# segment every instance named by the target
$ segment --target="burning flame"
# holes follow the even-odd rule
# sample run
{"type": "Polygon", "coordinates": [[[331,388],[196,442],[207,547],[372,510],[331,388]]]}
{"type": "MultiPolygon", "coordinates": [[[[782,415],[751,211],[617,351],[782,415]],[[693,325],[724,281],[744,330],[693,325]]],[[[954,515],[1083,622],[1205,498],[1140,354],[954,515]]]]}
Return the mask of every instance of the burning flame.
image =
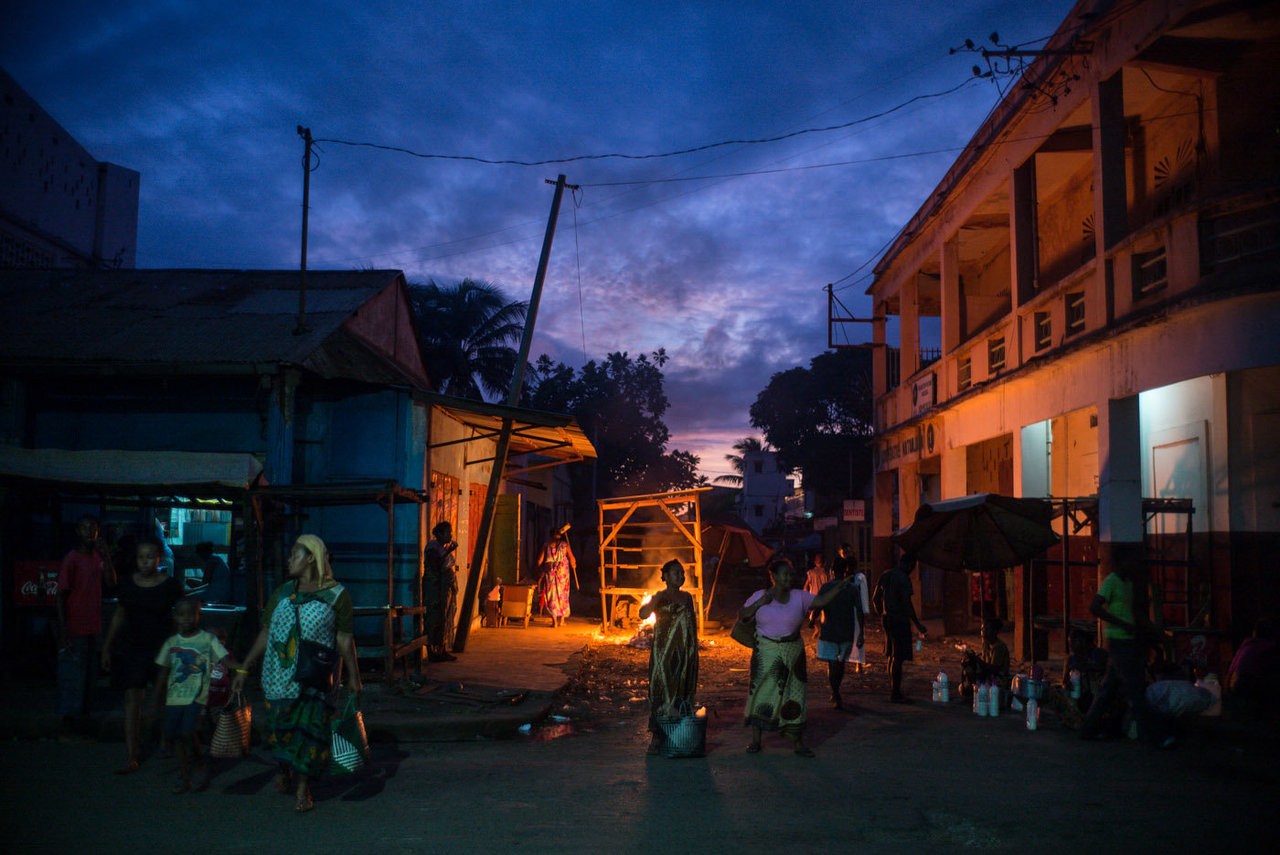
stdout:
{"type": "MultiPolygon", "coordinates": [[[[656,621],[656,612],[654,613],[650,613],[648,617],[642,622],[642,625],[653,625],[656,621]]],[[[643,598],[640,605],[643,606],[649,603],[653,597],[653,593],[647,593],[643,598]]]]}

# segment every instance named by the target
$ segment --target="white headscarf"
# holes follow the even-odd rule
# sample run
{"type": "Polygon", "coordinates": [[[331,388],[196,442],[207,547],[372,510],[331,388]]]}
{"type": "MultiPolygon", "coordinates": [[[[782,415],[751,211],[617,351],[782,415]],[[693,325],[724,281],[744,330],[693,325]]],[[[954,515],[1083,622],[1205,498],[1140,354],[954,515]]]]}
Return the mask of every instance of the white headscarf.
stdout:
{"type": "Polygon", "coordinates": [[[324,589],[337,584],[334,578],[329,558],[329,553],[322,539],[317,536],[309,534],[299,535],[294,546],[301,546],[312,555],[318,574],[319,589],[324,589]]]}

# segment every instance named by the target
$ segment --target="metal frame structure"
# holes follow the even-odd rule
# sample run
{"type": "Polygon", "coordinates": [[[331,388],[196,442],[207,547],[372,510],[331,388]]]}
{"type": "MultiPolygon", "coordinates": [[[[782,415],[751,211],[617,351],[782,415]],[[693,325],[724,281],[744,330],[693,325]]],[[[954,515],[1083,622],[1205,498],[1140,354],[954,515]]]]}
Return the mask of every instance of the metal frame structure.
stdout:
{"type": "Polygon", "coordinates": [[[616,602],[624,596],[639,600],[655,590],[644,586],[669,558],[679,558],[686,566],[686,590],[694,597],[700,635],[703,628],[703,587],[701,494],[710,491],[709,486],[677,491],[598,500],[599,520],[599,562],[602,627],[609,627],[616,602]],[[661,547],[674,553],[660,561],[645,561],[645,551],[654,549],[654,536],[676,535],[676,544],[661,547]]]}

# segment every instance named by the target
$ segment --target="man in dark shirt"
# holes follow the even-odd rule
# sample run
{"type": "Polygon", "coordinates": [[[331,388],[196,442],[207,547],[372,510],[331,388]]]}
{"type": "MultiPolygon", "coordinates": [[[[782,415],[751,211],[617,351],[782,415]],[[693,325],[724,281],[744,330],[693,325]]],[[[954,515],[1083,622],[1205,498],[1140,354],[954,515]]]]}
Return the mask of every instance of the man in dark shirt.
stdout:
{"type": "Polygon", "coordinates": [[[891,702],[902,703],[907,701],[901,690],[903,663],[912,659],[911,624],[915,624],[922,636],[927,635],[927,630],[917,617],[912,600],[913,590],[910,575],[916,565],[916,557],[908,553],[903,555],[898,565],[882,575],[876,587],[873,604],[882,617],[882,623],[885,633],[886,654],[889,659],[891,680],[891,702]]]}
{"type": "MultiPolygon", "coordinates": [[[[849,584],[839,591],[833,600],[820,610],[822,617],[816,654],[818,659],[826,661],[828,665],[832,707],[844,710],[840,690],[847,663],[853,654],[855,648],[863,648],[865,619],[863,611],[863,592],[858,584],[849,584]]],[[[821,587],[819,595],[837,587],[840,580],[849,574],[849,567],[847,561],[841,565],[843,572],[821,587]]]]}

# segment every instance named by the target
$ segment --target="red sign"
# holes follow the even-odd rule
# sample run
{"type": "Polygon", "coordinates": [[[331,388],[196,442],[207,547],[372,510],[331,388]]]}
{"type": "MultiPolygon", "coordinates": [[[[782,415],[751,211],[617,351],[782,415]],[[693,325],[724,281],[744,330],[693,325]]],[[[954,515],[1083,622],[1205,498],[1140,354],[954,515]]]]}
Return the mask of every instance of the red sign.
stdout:
{"type": "Polygon", "coordinates": [[[60,564],[56,561],[16,561],[14,567],[15,605],[26,607],[51,606],[56,604],[57,588],[57,580],[60,564]]]}

